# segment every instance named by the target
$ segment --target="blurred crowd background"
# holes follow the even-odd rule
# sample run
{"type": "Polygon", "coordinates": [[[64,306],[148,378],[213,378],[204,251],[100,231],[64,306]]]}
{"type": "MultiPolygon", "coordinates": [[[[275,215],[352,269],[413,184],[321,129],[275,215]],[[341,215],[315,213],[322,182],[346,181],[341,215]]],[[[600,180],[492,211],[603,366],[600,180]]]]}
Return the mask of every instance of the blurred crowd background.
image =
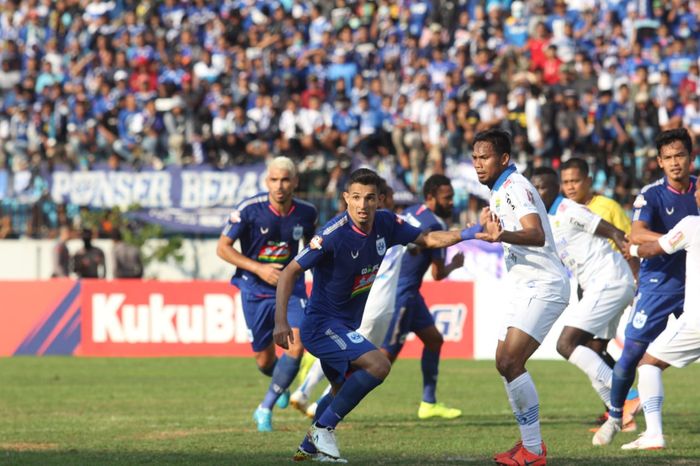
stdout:
{"type": "MultiPolygon", "coordinates": [[[[80,171],[106,165],[111,169],[158,170],[169,165],[209,165],[218,169],[254,163],[282,153],[296,159],[302,176],[301,197],[336,199],[349,170],[363,163],[376,168],[416,193],[426,175],[445,172],[471,157],[471,142],[475,132],[494,127],[506,128],[513,135],[515,160],[525,171],[542,164],[555,167],[574,154],[590,162],[595,190],[629,207],[637,189],[659,176],[653,140],[659,130],[686,126],[696,140],[700,133],[699,45],[700,35],[700,1],[497,0],[363,0],[311,1],[283,0],[165,1],[3,0],[0,16],[0,174],[8,188],[1,202],[0,237],[56,237],[61,226],[78,227],[79,206],[53,204],[47,193],[46,175],[58,166],[80,171]]],[[[463,204],[476,210],[478,201],[463,204]]]]}

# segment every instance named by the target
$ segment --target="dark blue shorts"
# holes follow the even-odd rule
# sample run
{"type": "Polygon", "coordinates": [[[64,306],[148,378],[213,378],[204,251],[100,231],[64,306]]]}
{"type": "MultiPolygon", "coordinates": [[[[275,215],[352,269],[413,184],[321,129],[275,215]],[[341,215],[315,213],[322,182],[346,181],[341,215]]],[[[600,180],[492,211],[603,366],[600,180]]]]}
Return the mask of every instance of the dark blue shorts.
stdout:
{"type": "Polygon", "coordinates": [[[650,343],[660,335],[666,327],[669,315],[674,314],[677,318],[682,314],[684,302],[684,293],[676,294],[657,294],[638,291],[633,304],[633,311],[627,324],[625,330],[625,338],[627,338],[643,342],[650,343]]]}
{"type": "Polygon", "coordinates": [[[430,312],[425,300],[419,292],[412,292],[408,293],[402,293],[397,295],[395,308],[389,328],[382,347],[393,355],[398,355],[402,348],[409,333],[418,331],[434,325],[434,318],[430,312]]]}
{"type": "MultiPolygon", "coordinates": [[[[258,352],[262,351],[268,347],[272,342],[273,338],[275,307],[275,296],[262,296],[247,292],[241,291],[241,299],[243,311],[252,344],[253,351],[258,352]]],[[[307,301],[306,297],[302,297],[291,295],[288,306],[288,321],[291,328],[299,328],[302,322],[304,315],[304,311],[307,301]]]]}
{"type": "Polygon", "coordinates": [[[344,381],[349,370],[351,362],[357,359],[366,353],[377,349],[373,344],[356,331],[350,323],[334,319],[325,319],[306,316],[300,329],[301,339],[305,349],[320,360],[325,375],[332,383],[340,383],[344,381]]]}

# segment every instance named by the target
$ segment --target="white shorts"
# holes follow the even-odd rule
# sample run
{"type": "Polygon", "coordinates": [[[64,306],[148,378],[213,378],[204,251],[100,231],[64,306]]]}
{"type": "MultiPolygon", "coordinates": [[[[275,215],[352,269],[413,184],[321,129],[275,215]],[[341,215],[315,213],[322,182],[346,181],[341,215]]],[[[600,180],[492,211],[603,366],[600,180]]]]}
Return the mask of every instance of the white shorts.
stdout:
{"type": "Polygon", "coordinates": [[[502,324],[499,333],[499,340],[504,341],[509,327],[514,327],[525,332],[541,344],[555,322],[567,307],[569,302],[560,302],[546,301],[533,296],[529,297],[520,295],[518,297],[511,300],[503,317],[502,324]]]}
{"type": "Polygon", "coordinates": [[[648,354],[675,367],[680,368],[684,367],[700,358],[700,328],[691,321],[683,314],[674,322],[670,325],[650,344],[647,350],[648,354]]]}
{"type": "Polygon", "coordinates": [[[377,347],[381,347],[383,343],[392,319],[395,305],[395,293],[388,299],[379,299],[367,301],[360,326],[357,331],[377,347]]]}
{"type": "Polygon", "coordinates": [[[584,291],[582,298],[578,303],[572,304],[565,316],[564,325],[586,331],[601,339],[609,340],[615,337],[619,322],[624,311],[631,303],[634,297],[635,287],[633,282],[617,281],[609,283],[603,283],[598,287],[584,291]]]}

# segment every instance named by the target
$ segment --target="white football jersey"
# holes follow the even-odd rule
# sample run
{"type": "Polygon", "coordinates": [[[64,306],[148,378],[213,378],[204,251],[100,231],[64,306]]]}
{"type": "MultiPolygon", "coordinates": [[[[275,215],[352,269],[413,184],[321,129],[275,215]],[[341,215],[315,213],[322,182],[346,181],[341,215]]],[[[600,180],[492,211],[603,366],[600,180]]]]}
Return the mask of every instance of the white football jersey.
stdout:
{"type": "Polygon", "coordinates": [[[658,241],[663,250],[669,255],[682,250],[686,250],[686,274],[684,308],[684,314],[688,314],[687,319],[699,328],[700,326],[700,216],[686,216],[667,233],[661,237],[658,241]]]}
{"type": "Polygon", "coordinates": [[[602,283],[617,281],[627,281],[634,284],[634,278],[630,268],[622,255],[612,250],[607,239],[600,236],[595,236],[595,232],[602,218],[592,212],[588,208],[560,195],[551,207],[549,213],[551,226],[558,254],[563,263],[571,272],[584,290],[592,286],[595,282],[602,283]]]}
{"type": "Polygon", "coordinates": [[[518,231],[523,229],[519,219],[531,213],[539,216],[545,235],[545,244],[541,247],[514,245],[503,242],[505,263],[508,271],[508,279],[516,289],[528,288],[539,299],[558,302],[569,302],[569,282],[567,273],[557,253],[546,209],[538,193],[531,183],[511,166],[503,172],[492,188],[490,202],[490,208],[499,218],[503,229],[509,231],[518,231]]]}
{"type": "Polygon", "coordinates": [[[368,296],[363,315],[362,323],[364,324],[366,319],[375,319],[379,316],[394,313],[397,286],[401,268],[402,257],[406,250],[406,246],[402,245],[395,245],[388,249],[381,263],[376,277],[368,296]]]}

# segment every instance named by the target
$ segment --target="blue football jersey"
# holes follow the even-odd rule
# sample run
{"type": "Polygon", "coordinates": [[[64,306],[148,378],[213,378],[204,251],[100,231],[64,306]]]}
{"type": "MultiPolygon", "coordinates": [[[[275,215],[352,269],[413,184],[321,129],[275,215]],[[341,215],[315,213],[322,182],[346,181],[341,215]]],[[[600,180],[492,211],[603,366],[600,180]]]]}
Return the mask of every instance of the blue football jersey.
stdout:
{"type": "MultiPolygon", "coordinates": [[[[286,215],[281,215],[271,204],[267,193],[261,193],[240,203],[232,212],[222,233],[233,240],[240,239],[242,255],[260,262],[287,265],[299,251],[298,245],[301,238],[309,239],[313,235],[318,215],[316,208],[312,204],[293,198],[292,206],[286,215]]],[[[275,287],[268,284],[251,272],[238,268],[230,281],[240,289],[263,296],[275,296],[275,287]]],[[[305,295],[305,284],[301,276],[294,289],[294,295],[305,295]]]]}
{"type": "MultiPolygon", "coordinates": [[[[697,177],[691,177],[689,190],[684,193],[679,192],[672,188],[664,177],[656,182],[644,187],[634,202],[633,221],[644,221],[650,230],[659,233],[664,234],[671,230],[680,220],[689,215],[698,215],[698,209],[694,198],[697,182],[697,177]]],[[[672,255],[662,255],[641,261],[639,280],[639,290],[651,293],[683,294],[685,285],[686,253],[682,251],[672,255]]]]}
{"type": "MultiPolygon", "coordinates": [[[[433,260],[445,259],[445,248],[439,249],[426,249],[416,254],[412,254],[409,250],[403,255],[397,293],[401,293],[402,290],[419,290],[425,274],[433,260]]],[[[410,207],[404,211],[402,215],[409,224],[418,228],[422,231],[443,231],[447,229],[445,222],[441,219],[424,204],[419,204],[410,207]]]]}
{"type": "Polygon", "coordinates": [[[353,328],[359,327],[368,294],[375,279],[383,258],[390,247],[399,244],[405,245],[416,239],[422,231],[410,225],[400,217],[386,210],[378,210],[371,233],[366,234],[355,226],[347,212],[337,216],[325,225],[295,259],[305,271],[313,267],[313,285],[309,302],[305,312],[307,316],[324,317],[340,320],[347,323],[353,328]]]}

